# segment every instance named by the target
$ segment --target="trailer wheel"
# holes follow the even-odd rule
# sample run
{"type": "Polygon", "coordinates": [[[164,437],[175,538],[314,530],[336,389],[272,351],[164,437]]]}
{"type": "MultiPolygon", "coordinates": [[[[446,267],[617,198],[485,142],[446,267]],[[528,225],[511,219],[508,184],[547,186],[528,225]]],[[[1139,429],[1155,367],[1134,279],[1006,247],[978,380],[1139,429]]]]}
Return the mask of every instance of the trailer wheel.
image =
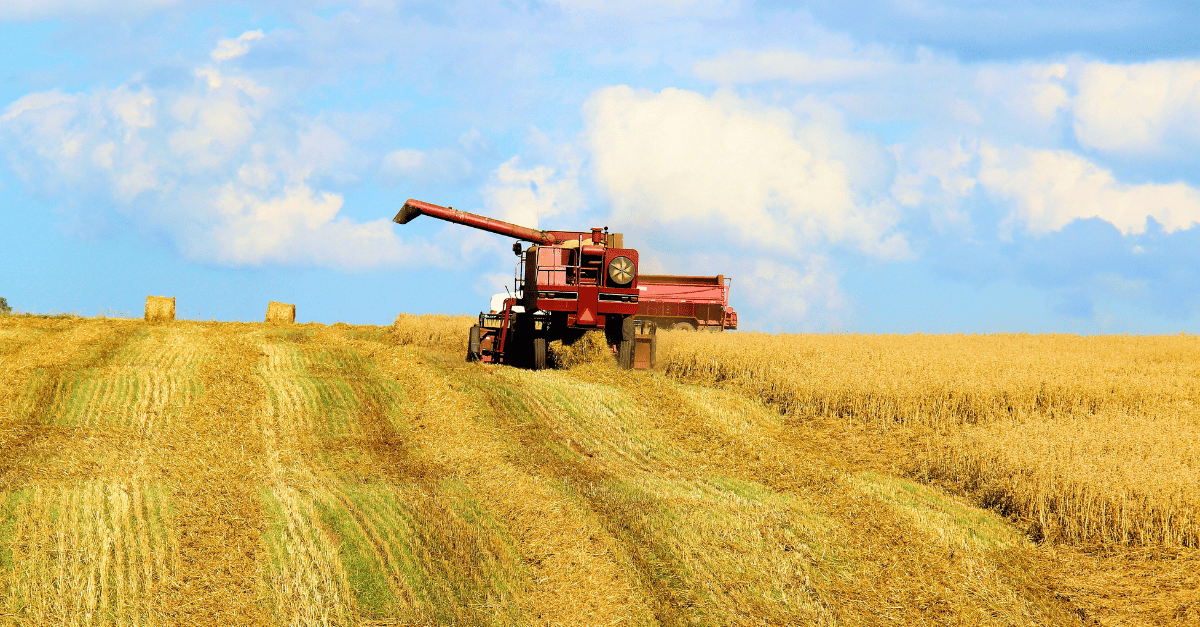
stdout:
{"type": "Polygon", "coordinates": [[[671,328],[672,330],[683,331],[695,331],[696,327],[688,322],[676,322],[671,328]]]}
{"type": "Polygon", "coordinates": [[[479,361],[481,357],[481,333],[479,325],[475,325],[470,328],[467,356],[465,361],[470,362],[479,361]]]}
{"type": "Polygon", "coordinates": [[[545,337],[535,337],[533,340],[533,361],[532,366],[534,370],[541,370],[547,368],[547,341],[545,337]]]}

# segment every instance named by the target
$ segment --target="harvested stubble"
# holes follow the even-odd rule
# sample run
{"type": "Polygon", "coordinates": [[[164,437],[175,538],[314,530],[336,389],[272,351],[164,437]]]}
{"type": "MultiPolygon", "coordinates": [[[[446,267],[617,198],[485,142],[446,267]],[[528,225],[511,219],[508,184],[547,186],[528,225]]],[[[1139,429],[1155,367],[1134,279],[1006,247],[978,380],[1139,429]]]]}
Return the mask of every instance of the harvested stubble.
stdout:
{"type": "Polygon", "coordinates": [[[134,321],[27,321],[29,332],[0,363],[0,380],[15,382],[13,391],[0,386],[0,502],[13,523],[0,524],[0,545],[37,561],[0,560],[0,601],[10,624],[176,624],[199,625],[321,624],[598,625],[903,625],[1072,625],[1080,622],[1026,565],[1032,548],[998,517],[899,478],[832,472],[779,415],[738,394],[593,364],[551,373],[462,363],[462,340],[442,354],[349,327],[268,329],[256,324],[184,322],[153,326],[134,321]],[[143,411],[141,395],[96,393],[85,407],[88,416],[154,414],[154,421],[67,420],[72,390],[111,390],[135,369],[163,375],[166,390],[185,390],[197,380],[196,394],[151,394],[143,411]],[[87,455],[121,449],[137,453],[89,461],[87,455]]]}
{"type": "Polygon", "coordinates": [[[390,330],[391,337],[396,344],[405,345],[412,345],[452,351],[466,350],[470,328],[477,322],[477,318],[465,315],[449,315],[433,314],[417,315],[402,313],[397,316],[390,330]]]}
{"type": "Polygon", "coordinates": [[[274,301],[270,301],[266,313],[265,322],[271,323],[295,324],[296,310],[294,304],[288,304],[274,301]]]}
{"type": "Polygon", "coordinates": [[[174,297],[147,296],[145,310],[145,320],[149,322],[163,322],[175,320],[176,310],[174,297]]]}
{"type": "Polygon", "coordinates": [[[949,485],[1006,514],[1025,520],[1043,539],[1065,542],[1196,546],[1200,541],[1200,451],[1200,338],[1193,336],[1160,337],[1032,335],[946,336],[849,336],[669,333],[660,351],[660,363],[670,377],[739,390],[760,398],[796,420],[824,419],[850,426],[857,422],[883,430],[910,428],[928,434],[924,451],[897,450],[914,476],[949,485]]]}

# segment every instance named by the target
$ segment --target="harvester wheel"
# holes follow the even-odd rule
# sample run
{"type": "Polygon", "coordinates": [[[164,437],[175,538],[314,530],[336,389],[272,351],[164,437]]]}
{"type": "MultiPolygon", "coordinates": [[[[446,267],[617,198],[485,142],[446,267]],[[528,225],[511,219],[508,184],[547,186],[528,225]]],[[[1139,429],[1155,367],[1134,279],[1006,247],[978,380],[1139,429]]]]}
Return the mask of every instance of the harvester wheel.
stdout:
{"type": "Polygon", "coordinates": [[[478,361],[481,357],[481,333],[479,325],[475,325],[470,328],[467,356],[465,361],[469,362],[478,361]]]}
{"type": "Polygon", "coordinates": [[[676,322],[671,328],[672,330],[683,331],[695,331],[697,328],[688,322],[676,322]]]}
{"type": "Polygon", "coordinates": [[[629,369],[633,368],[635,340],[622,340],[618,345],[617,359],[619,367],[623,369],[629,369]]]}
{"type": "Polygon", "coordinates": [[[547,339],[543,337],[535,337],[533,340],[533,363],[532,365],[534,370],[541,370],[546,368],[547,364],[547,339]]]}
{"type": "Polygon", "coordinates": [[[617,358],[618,366],[623,369],[631,369],[634,363],[635,341],[635,322],[632,316],[623,318],[620,327],[620,339],[616,341],[617,351],[617,358]]]}

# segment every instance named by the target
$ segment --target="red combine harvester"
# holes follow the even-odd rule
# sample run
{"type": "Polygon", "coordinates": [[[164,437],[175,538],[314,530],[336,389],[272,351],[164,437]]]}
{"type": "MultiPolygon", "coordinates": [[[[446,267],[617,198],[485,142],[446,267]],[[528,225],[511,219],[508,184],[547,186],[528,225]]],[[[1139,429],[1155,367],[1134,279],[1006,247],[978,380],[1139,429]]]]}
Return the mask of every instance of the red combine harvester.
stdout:
{"type": "Polygon", "coordinates": [[[501,311],[480,314],[478,323],[470,331],[467,359],[542,369],[548,366],[548,343],[557,340],[572,343],[591,330],[603,330],[621,368],[648,368],[653,365],[655,342],[653,323],[635,321],[639,298],[636,250],[623,248],[622,236],[600,228],[583,231],[541,231],[409,198],[393,221],[404,225],[421,214],[533,243],[523,252],[519,240],[512,247],[518,258],[513,295],[505,300],[501,311]]]}
{"type": "Polygon", "coordinates": [[[640,275],[639,281],[640,299],[635,320],[654,322],[657,327],[681,330],[732,330],[737,328],[737,314],[729,305],[729,280],[722,275],[713,276],[640,275]]]}

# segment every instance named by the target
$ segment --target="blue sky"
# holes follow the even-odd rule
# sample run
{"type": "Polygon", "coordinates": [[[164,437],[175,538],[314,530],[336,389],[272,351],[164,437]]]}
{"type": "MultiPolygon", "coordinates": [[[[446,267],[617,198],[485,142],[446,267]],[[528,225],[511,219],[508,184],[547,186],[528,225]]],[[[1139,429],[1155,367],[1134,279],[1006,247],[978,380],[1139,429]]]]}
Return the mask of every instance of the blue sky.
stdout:
{"type": "Polygon", "coordinates": [[[1174,333],[1200,330],[1200,13],[1181,2],[1041,2],[634,0],[468,2],[131,0],[114,9],[99,0],[11,0],[0,7],[0,291],[20,311],[139,314],[146,294],[175,296],[183,318],[260,320],[269,299],[296,303],[300,321],[386,324],[399,312],[475,313],[512,278],[511,241],[427,219],[399,227],[389,220],[410,196],[541,228],[611,227],[641,252],[644,271],[729,275],[743,328],[772,331],[1174,333]]]}

